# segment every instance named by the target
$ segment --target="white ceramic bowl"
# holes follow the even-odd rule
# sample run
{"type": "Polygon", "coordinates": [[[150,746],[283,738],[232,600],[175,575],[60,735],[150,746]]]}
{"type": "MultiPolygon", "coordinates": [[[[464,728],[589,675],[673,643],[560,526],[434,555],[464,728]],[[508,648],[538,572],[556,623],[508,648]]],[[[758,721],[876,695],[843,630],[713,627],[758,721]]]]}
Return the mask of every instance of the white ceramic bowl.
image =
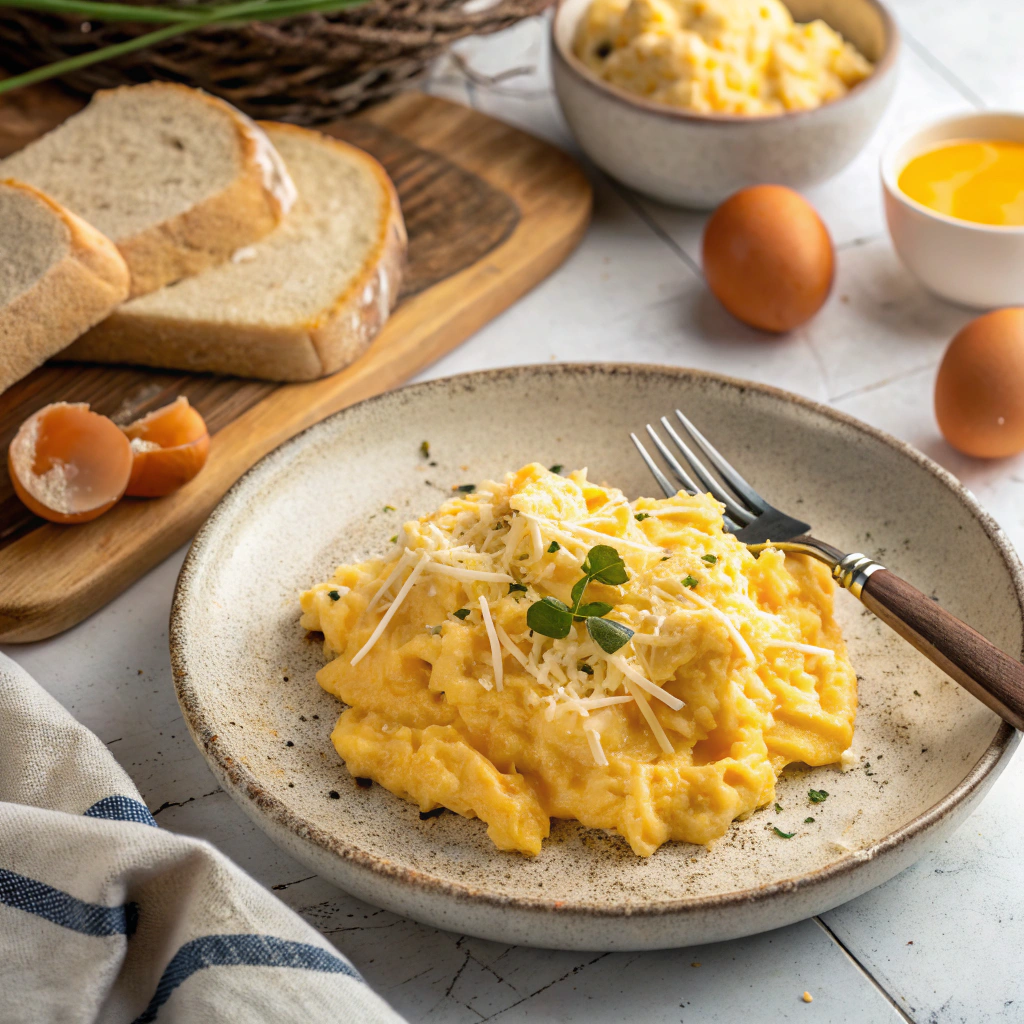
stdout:
{"type": "Polygon", "coordinates": [[[1024,304],[1024,227],[1002,227],[973,223],[943,215],[915,201],[900,190],[896,181],[909,160],[945,141],[964,139],[996,139],[1024,143],[1024,114],[981,112],[950,117],[924,128],[908,138],[890,145],[882,156],[880,167],[886,217],[893,244],[902,261],[926,288],[944,298],[967,307],[985,309],[1024,304]]]}
{"type": "Polygon", "coordinates": [[[552,65],[554,86],[566,118],[582,149],[608,174],[637,191],[671,204],[700,209],[711,208],[742,187],[769,182],[803,189],[833,176],[858,154],[878,124],[895,86],[899,37],[895,22],[878,0],[785,0],[797,21],[824,20],[876,64],[874,72],[840,99],[811,110],[764,116],[706,115],[654,103],[614,87],[600,79],[572,54],[576,26],[591,0],[560,0],[552,25],[552,65]]]}
{"type": "Polygon", "coordinates": [[[1010,758],[1020,736],[843,592],[835,607],[860,681],[854,754],[861,769],[789,767],[778,783],[781,819],[764,810],[736,823],[711,849],[670,842],[645,861],[619,837],[561,820],[536,858],[497,851],[483,822],[446,814],[421,821],[417,808],[376,785],[364,790],[352,779],[328,738],[342,706],[315,683],[323,646],[299,629],[298,595],[338,564],[381,553],[401,523],[438,506],[454,483],[491,477],[531,460],[589,467],[592,478],[620,484],[630,496],[653,493],[653,483],[628,437],[658,413],[682,406],[761,492],[815,524],[817,534],[848,551],[888,552],[885,562],[1012,654],[1024,640],[1024,572],[1002,533],[952,477],[909,447],[826,407],[770,388],[685,369],[624,364],[544,365],[481,372],[420,384],[365,401],[319,423],[263,459],[232,488],[197,535],[179,578],[169,634],[176,686],[187,724],[222,786],[272,839],[318,873],[363,899],[433,926],[509,943],[590,950],[651,949],[716,941],[782,926],[825,911],[891,878],[948,835],[983,795],[1010,758]],[[812,828],[802,826],[809,787],[829,792],[812,828]],[[799,834],[784,842],[767,826],[792,822],[799,834]],[[424,437],[430,441],[430,467],[418,451],[424,437]],[[838,482],[856,481],[856,501],[838,482]]]}

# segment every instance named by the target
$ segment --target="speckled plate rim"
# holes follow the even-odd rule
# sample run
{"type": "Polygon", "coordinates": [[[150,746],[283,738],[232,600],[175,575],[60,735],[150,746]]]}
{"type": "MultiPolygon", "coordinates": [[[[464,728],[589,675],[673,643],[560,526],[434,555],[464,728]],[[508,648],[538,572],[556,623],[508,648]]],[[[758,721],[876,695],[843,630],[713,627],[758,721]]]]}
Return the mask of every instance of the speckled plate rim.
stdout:
{"type": "Polygon", "coordinates": [[[573,913],[605,919],[651,919],[763,903],[783,894],[791,895],[834,882],[920,838],[978,792],[994,782],[1022,737],[1004,721],[972,769],[944,798],[890,834],[823,867],[761,886],[710,895],[644,903],[602,903],[514,896],[448,881],[423,872],[403,867],[347,843],[293,811],[282,801],[266,792],[256,775],[218,743],[189,667],[186,607],[194,581],[200,576],[207,543],[225,520],[231,520],[235,506],[287,450],[301,450],[309,435],[364,405],[391,401],[396,393],[427,393],[473,382],[518,381],[531,375],[602,373],[671,377],[683,382],[709,384],[755,393],[809,410],[889,447],[926,470],[950,490],[980,526],[1001,557],[1010,575],[1022,619],[1024,615],[1024,568],[1002,530],[971,493],[954,476],[912,446],[831,407],[772,386],[690,368],[638,363],[561,363],[514,366],[438,378],[372,397],[326,418],[286,442],[260,460],[231,487],[198,532],[181,568],[172,603],[169,632],[170,654],[177,696],[189,731],[216,774],[228,783],[228,792],[245,809],[311,845],[387,882],[459,901],[481,902],[497,910],[514,907],[519,911],[573,913]]]}
{"type": "Polygon", "coordinates": [[[597,93],[622,105],[664,117],[672,120],[723,126],[749,124],[763,124],[809,118],[822,110],[843,104],[866,91],[889,74],[895,66],[902,44],[902,37],[895,17],[880,0],[865,0],[880,15],[885,31],[885,48],[868,76],[850,88],[846,94],[818,107],[787,111],[766,115],[750,115],[697,112],[649,100],[608,83],[591,71],[570,49],[563,46],[558,38],[559,19],[563,16],[566,0],[557,0],[554,16],[550,19],[549,32],[550,47],[553,58],[597,93]]]}

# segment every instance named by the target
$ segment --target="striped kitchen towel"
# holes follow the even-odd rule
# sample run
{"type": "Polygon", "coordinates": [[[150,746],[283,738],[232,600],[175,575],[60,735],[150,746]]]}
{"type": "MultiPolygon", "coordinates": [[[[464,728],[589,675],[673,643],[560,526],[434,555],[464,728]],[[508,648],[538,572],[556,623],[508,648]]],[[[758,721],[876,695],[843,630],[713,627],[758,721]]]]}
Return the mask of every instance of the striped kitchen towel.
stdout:
{"type": "Polygon", "coordinates": [[[14,1024],[140,1024],[154,1020],[163,1024],[321,1024],[401,1024],[399,1019],[334,947],[256,881],[206,843],[160,829],[132,783],[100,740],[79,723],[14,662],[0,654],[0,1022],[14,1024]]]}

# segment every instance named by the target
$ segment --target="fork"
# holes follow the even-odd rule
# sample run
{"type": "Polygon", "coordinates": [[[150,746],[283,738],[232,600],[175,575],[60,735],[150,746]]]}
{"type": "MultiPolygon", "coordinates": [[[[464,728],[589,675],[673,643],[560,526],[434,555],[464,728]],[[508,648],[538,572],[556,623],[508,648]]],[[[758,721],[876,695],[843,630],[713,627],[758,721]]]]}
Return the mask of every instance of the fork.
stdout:
{"type": "MultiPolygon", "coordinates": [[[[974,629],[946,611],[906,581],[863,553],[846,553],[810,535],[811,526],[770,505],[711,444],[680,410],[674,412],[688,440],[683,438],[666,416],[659,419],[664,431],[688,465],[693,477],[650,423],[646,425],[648,435],[682,489],[691,494],[707,491],[725,506],[724,527],[755,554],[768,547],[810,556],[829,565],[834,579],[909,643],[1016,729],[1024,730],[1024,666],[1004,653],[974,629]],[[694,451],[695,446],[718,475],[716,479],[694,451]]],[[[672,497],[681,489],[672,483],[633,432],[631,438],[666,497],[672,497]]]]}

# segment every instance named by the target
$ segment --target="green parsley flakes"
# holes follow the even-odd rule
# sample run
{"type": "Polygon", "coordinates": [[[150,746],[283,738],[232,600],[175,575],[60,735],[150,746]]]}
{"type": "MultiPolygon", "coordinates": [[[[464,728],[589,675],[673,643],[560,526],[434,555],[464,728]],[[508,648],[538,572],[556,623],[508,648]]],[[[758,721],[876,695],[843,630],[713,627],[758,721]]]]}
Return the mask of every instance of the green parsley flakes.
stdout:
{"type": "Polygon", "coordinates": [[[709,553],[702,556],[702,561],[703,561],[710,565],[716,564],[718,560],[718,556],[711,553],[709,553]]]}
{"type": "Polygon", "coordinates": [[[397,543],[398,539],[398,535],[396,534],[390,538],[390,543],[394,544],[397,543]]]}
{"type": "Polygon", "coordinates": [[[810,816],[806,818],[805,817],[804,822],[806,824],[810,824],[815,822],[815,818],[810,816]]]}
{"type": "Polygon", "coordinates": [[[394,507],[389,505],[385,505],[383,508],[384,513],[385,512],[391,512],[396,511],[394,507]]]}
{"type": "Polygon", "coordinates": [[[829,795],[827,791],[821,790],[810,789],[808,793],[809,800],[813,803],[822,803],[827,799],[829,795]]]}
{"type": "Polygon", "coordinates": [[[555,464],[550,467],[550,472],[557,474],[561,474],[564,467],[562,464],[555,464]]]}
{"type": "Polygon", "coordinates": [[[466,493],[466,494],[475,492],[476,488],[476,484],[463,484],[453,488],[461,493],[466,493]]]}
{"type": "Polygon", "coordinates": [[[471,614],[471,610],[467,608],[461,608],[453,612],[454,616],[460,620],[464,620],[471,614]]]}
{"type": "Polygon", "coordinates": [[[419,449],[421,454],[425,458],[430,458],[430,445],[428,441],[425,440],[421,442],[419,449]]]}
{"type": "Polygon", "coordinates": [[[547,553],[555,553],[560,550],[560,544],[556,541],[552,541],[547,549],[547,553]]]}
{"type": "Polygon", "coordinates": [[[634,514],[634,518],[637,522],[641,522],[651,517],[650,513],[644,512],[639,512],[634,514]]]}
{"type": "Polygon", "coordinates": [[[773,826],[773,832],[780,837],[784,839],[790,839],[794,837],[796,833],[792,832],[788,833],[783,831],[776,826],[773,826]]]}
{"type": "Polygon", "coordinates": [[[528,589],[526,585],[519,583],[513,583],[509,585],[508,593],[511,594],[517,592],[521,592],[526,593],[528,589]]]}
{"type": "Polygon", "coordinates": [[[681,581],[683,586],[691,589],[696,588],[699,582],[697,578],[689,574],[681,581]]]}
{"type": "Polygon", "coordinates": [[[328,595],[332,601],[338,601],[340,598],[340,593],[336,590],[329,590],[328,595]]]}
{"type": "Polygon", "coordinates": [[[777,802],[774,805],[775,812],[778,813],[782,813],[783,809],[781,805],[777,802]]]}
{"type": "Polygon", "coordinates": [[[576,667],[578,671],[580,671],[587,675],[593,675],[594,671],[592,667],[588,664],[584,662],[579,662],[576,667]]]}

